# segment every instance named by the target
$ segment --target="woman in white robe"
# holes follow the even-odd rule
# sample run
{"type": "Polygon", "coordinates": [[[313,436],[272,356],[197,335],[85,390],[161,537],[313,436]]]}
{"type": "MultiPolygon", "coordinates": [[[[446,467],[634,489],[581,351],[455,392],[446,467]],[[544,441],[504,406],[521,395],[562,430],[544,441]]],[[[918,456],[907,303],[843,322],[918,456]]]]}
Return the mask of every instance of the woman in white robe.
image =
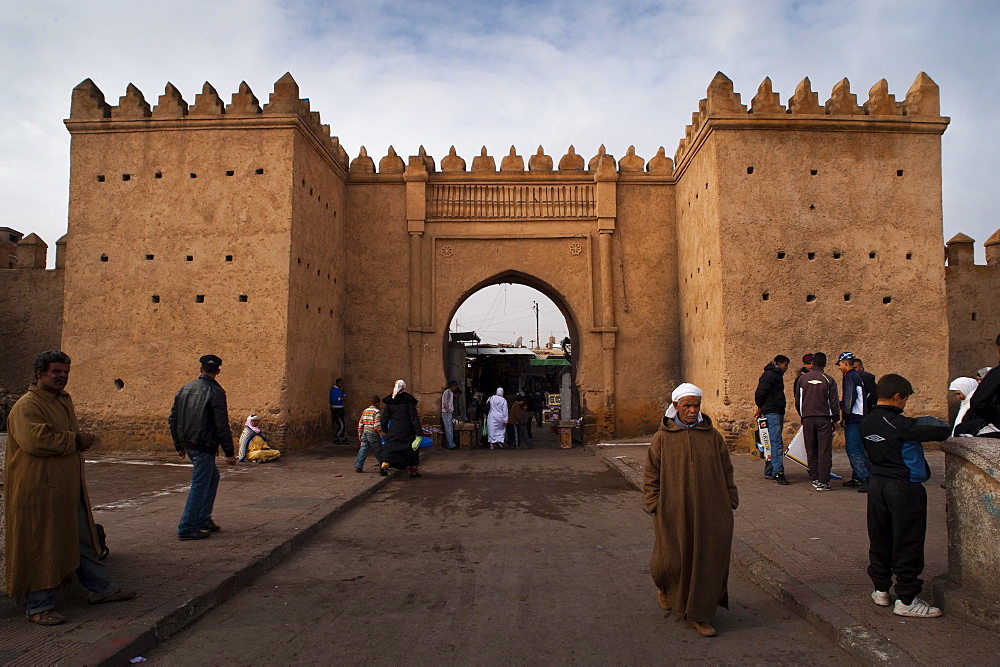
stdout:
{"type": "Polygon", "coordinates": [[[978,386],[977,382],[974,378],[964,377],[959,377],[952,381],[948,390],[955,392],[961,401],[960,407],[954,423],[952,435],[955,436],[955,430],[963,421],[967,412],[969,411],[972,396],[978,386]]]}
{"type": "Polygon", "coordinates": [[[487,437],[490,449],[502,448],[506,433],[506,426],[508,419],[508,405],[503,395],[504,393],[502,388],[498,388],[495,395],[491,397],[487,402],[488,411],[487,422],[487,437]]]}

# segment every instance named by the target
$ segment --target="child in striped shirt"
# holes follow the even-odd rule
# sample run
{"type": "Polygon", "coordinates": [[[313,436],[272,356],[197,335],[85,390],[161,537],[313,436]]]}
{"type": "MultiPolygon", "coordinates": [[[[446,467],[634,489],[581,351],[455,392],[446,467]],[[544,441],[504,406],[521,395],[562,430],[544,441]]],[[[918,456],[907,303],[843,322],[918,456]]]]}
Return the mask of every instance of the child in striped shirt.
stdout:
{"type": "Polygon", "coordinates": [[[359,473],[363,472],[363,466],[370,449],[374,454],[376,459],[381,466],[382,456],[382,450],[381,439],[384,435],[381,430],[379,405],[381,400],[377,395],[373,395],[370,400],[370,406],[364,410],[358,423],[358,429],[360,445],[360,449],[354,465],[355,471],[359,473]]]}

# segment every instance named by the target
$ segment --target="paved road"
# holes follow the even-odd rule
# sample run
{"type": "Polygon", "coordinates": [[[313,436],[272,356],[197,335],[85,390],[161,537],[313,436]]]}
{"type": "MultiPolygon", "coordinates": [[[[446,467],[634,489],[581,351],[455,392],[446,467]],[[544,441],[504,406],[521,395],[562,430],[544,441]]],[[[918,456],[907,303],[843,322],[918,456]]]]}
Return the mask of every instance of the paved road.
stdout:
{"type": "Polygon", "coordinates": [[[580,450],[436,452],[420,479],[399,478],[321,533],[309,546],[145,657],[163,664],[302,664],[648,664],[670,662],[744,663],[749,662],[845,664],[851,658],[801,619],[733,572],[730,584],[731,609],[716,615],[717,637],[705,639],[658,608],[647,568],[653,532],[636,493],[597,459],[580,450]]]}

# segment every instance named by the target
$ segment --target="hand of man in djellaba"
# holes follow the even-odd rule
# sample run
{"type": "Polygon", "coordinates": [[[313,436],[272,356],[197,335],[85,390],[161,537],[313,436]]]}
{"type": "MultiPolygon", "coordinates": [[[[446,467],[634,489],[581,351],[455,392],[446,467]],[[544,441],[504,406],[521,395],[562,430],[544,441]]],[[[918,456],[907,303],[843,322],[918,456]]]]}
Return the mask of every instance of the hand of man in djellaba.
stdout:
{"type": "Polygon", "coordinates": [[[77,447],[78,451],[84,452],[90,449],[95,444],[97,439],[95,435],[88,433],[79,433],[79,438],[77,447]]]}

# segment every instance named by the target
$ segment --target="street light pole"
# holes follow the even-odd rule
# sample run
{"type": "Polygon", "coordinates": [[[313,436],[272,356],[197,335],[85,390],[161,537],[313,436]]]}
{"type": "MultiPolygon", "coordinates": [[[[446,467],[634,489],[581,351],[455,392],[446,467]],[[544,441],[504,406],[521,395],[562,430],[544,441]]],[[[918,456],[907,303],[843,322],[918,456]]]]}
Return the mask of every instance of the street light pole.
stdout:
{"type": "Polygon", "coordinates": [[[536,337],[535,341],[537,346],[536,349],[541,347],[540,341],[539,326],[539,310],[537,301],[534,302],[534,307],[536,318],[536,337]]]}

